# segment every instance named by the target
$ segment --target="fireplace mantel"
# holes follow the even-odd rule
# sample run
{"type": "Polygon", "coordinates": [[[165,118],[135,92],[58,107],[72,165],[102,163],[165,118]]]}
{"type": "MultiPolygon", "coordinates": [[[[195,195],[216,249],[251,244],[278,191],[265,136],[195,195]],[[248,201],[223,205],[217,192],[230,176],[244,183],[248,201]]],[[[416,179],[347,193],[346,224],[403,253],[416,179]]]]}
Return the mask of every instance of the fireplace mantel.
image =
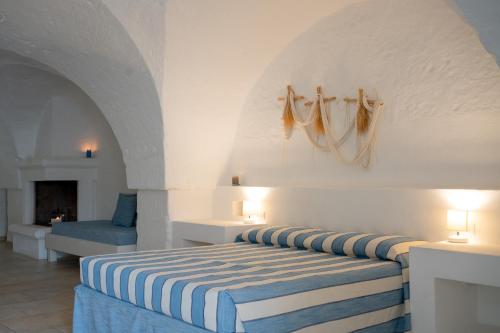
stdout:
{"type": "Polygon", "coordinates": [[[98,168],[98,161],[95,159],[82,158],[64,157],[58,158],[35,158],[23,159],[18,161],[18,167],[21,169],[35,169],[40,168],[44,169],[55,168],[98,168]]]}
{"type": "Polygon", "coordinates": [[[98,177],[98,160],[93,159],[66,157],[58,158],[31,158],[18,161],[18,166],[20,173],[22,188],[23,207],[22,211],[23,213],[22,220],[23,224],[34,224],[34,208],[35,204],[34,185],[35,181],[62,181],[69,180],[78,181],[78,220],[94,220],[96,217],[96,184],[98,177]]]}

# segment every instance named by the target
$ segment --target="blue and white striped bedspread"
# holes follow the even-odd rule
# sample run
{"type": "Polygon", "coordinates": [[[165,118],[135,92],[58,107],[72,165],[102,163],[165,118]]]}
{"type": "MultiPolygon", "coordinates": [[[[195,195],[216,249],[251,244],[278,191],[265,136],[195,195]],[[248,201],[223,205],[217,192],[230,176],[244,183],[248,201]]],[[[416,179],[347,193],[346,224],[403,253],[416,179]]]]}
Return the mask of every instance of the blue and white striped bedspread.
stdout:
{"type": "Polygon", "coordinates": [[[410,329],[408,299],[407,245],[411,240],[396,236],[381,236],[362,234],[325,232],[317,229],[273,227],[250,230],[239,237],[244,242],[204,247],[107,255],[81,258],[81,283],[105,294],[215,332],[353,332],[402,332],[410,329]]]}

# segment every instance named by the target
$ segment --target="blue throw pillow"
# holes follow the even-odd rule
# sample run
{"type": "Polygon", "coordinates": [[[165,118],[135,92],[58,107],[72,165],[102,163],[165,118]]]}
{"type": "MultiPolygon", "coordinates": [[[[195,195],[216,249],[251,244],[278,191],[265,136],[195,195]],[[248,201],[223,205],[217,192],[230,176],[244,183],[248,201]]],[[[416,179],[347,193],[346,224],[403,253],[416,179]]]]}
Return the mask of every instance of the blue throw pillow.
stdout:
{"type": "Polygon", "coordinates": [[[131,227],[135,225],[137,213],[136,214],[137,204],[137,194],[126,194],[120,193],[118,199],[117,204],[112,220],[112,224],[116,226],[131,227]]]}

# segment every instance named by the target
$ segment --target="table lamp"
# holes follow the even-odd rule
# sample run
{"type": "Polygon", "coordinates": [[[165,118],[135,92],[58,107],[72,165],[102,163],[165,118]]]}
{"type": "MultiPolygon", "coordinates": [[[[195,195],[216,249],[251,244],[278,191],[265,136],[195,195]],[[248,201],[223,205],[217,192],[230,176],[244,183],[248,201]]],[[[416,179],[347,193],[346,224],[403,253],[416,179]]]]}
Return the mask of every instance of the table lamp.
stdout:
{"type": "Polygon", "coordinates": [[[245,217],[245,223],[250,224],[257,223],[259,219],[262,214],[262,206],[261,202],[244,200],[243,203],[242,208],[243,214],[245,217]]]}
{"type": "Polygon", "coordinates": [[[447,225],[448,229],[454,233],[449,235],[448,241],[452,243],[468,243],[468,237],[466,233],[468,230],[468,211],[454,210],[448,210],[447,219],[447,225]]]}

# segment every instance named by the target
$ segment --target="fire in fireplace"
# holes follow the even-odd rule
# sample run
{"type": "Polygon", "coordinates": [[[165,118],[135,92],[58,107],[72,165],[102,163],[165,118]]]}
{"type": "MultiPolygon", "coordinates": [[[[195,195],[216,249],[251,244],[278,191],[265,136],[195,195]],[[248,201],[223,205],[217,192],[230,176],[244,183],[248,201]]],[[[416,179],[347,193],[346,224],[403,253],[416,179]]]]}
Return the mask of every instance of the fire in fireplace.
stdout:
{"type": "Polygon", "coordinates": [[[77,221],[77,205],[78,181],[35,181],[35,206],[34,223],[38,225],[49,226],[54,222],[73,221],[77,221]]]}

